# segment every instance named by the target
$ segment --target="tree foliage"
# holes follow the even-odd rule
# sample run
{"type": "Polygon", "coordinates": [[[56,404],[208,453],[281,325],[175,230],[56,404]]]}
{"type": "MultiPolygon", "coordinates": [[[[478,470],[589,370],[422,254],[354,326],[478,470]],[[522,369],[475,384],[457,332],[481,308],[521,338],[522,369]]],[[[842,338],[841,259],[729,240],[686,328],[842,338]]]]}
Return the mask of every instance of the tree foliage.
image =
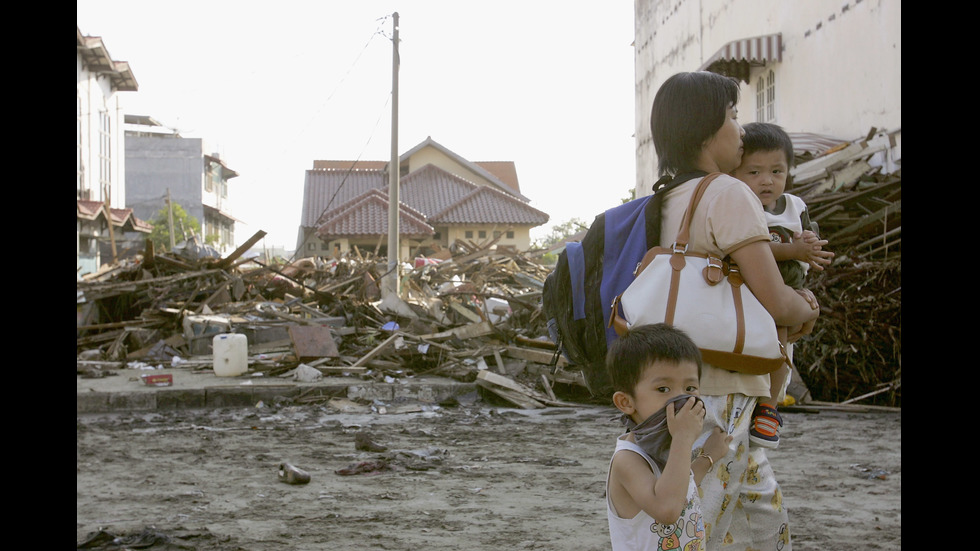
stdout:
{"type": "Polygon", "coordinates": [[[569,220],[563,223],[557,224],[551,227],[550,233],[546,236],[538,240],[536,244],[538,248],[547,248],[579,232],[589,228],[589,224],[576,217],[569,220]]]}
{"type": "MultiPolygon", "coordinates": [[[[173,213],[174,239],[175,243],[180,243],[192,234],[201,236],[201,226],[197,219],[189,214],[177,203],[173,203],[173,213]]],[[[156,250],[170,250],[170,233],[169,210],[165,205],[156,214],[152,220],[153,228],[150,238],[156,250]]]]}

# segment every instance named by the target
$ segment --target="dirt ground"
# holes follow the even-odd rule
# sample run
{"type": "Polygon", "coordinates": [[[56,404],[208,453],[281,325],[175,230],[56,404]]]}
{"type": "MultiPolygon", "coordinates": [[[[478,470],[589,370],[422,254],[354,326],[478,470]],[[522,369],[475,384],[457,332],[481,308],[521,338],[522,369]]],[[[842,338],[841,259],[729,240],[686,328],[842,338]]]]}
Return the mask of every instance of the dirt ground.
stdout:
{"type": "MultiPolygon", "coordinates": [[[[305,550],[527,550],[596,551],[609,549],[603,485],[613,442],[621,430],[614,408],[590,406],[525,410],[490,405],[474,393],[453,406],[361,406],[345,403],[239,409],[77,415],[76,547],[92,549],[305,550]],[[279,481],[280,465],[286,461],[311,475],[308,484],[294,485],[279,481]]],[[[857,413],[822,410],[818,413],[784,413],[783,443],[771,455],[789,512],[796,551],[857,548],[887,550],[901,549],[901,413],[888,412],[857,413]]]]}

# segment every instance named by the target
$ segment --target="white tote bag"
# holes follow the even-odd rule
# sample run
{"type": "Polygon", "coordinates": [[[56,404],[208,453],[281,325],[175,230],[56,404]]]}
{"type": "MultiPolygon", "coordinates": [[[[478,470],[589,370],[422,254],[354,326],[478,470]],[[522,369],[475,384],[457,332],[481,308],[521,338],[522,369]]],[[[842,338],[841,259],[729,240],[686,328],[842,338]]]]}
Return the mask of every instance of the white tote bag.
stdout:
{"type": "Polygon", "coordinates": [[[624,292],[613,300],[610,324],[622,335],[632,326],[663,322],[680,328],[688,334],[700,349],[704,361],[718,368],[752,374],[766,374],[777,370],[788,360],[783,346],[779,341],[775,320],[743,282],[736,266],[716,257],[687,250],[691,217],[707,186],[720,172],[704,177],[694,191],[673,247],[652,247],[637,267],[634,280],[624,292]]]}

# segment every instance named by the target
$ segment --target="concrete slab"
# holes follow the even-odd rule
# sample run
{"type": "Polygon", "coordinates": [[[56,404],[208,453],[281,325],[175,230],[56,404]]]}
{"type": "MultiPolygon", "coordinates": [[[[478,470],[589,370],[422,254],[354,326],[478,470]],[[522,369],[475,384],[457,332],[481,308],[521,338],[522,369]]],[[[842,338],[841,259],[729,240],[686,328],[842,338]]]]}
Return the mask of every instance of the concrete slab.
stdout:
{"type": "Polygon", "coordinates": [[[276,377],[267,377],[248,374],[231,377],[219,377],[210,369],[166,368],[165,369],[126,369],[110,371],[107,377],[87,378],[77,375],[76,413],[103,413],[115,411],[139,411],[217,408],[252,407],[260,402],[271,403],[281,399],[314,399],[320,397],[344,397],[351,400],[365,400],[373,402],[414,401],[425,403],[435,403],[477,390],[475,383],[465,383],[444,377],[407,377],[387,382],[366,381],[358,377],[348,376],[325,376],[316,382],[303,382],[276,377]],[[141,376],[147,373],[172,375],[173,383],[169,386],[145,385],[141,376]]]}

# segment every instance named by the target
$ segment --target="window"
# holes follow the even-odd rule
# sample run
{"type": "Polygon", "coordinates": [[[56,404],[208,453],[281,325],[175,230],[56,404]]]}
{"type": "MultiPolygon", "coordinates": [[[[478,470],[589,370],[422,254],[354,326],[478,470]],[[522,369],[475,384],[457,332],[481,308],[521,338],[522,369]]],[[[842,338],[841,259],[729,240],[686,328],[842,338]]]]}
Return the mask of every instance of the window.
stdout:
{"type": "Polygon", "coordinates": [[[510,239],[513,239],[514,237],[514,231],[511,230],[506,232],[506,237],[510,239]]]}
{"type": "Polygon", "coordinates": [[[233,224],[226,223],[222,223],[221,232],[222,240],[222,244],[232,245],[234,241],[233,234],[233,224]]]}
{"type": "Polygon", "coordinates": [[[77,99],[77,108],[76,123],[77,129],[76,134],[77,148],[76,171],[77,198],[84,199],[82,191],[85,187],[84,178],[83,163],[82,130],[82,115],[81,98],[76,91],[77,99]]]}
{"type": "Polygon", "coordinates": [[[484,230],[479,230],[478,235],[479,238],[485,238],[486,236],[486,231],[484,230]]]}
{"type": "Polygon", "coordinates": [[[465,237],[468,239],[472,239],[473,237],[473,231],[471,230],[466,230],[465,233],[465,237]]]}
{"type": "Polygon", "coordinates": [[[767,75],[759,77],[756,84],[756,120],[759,122],[775,122],[775,78],[774,71],[770,70],[767,75]]]}
{"type": "Polygon", "coordinates": [[[100,188],[104,194],[103,199],[108,198],[111,188],[111,120],[107,111],[100,111],[99,142],[99,156],[100,168],[99,172],[100,188]]]}
{"type": "Polygon", "coordinates": [[[79,253],[84,254],[93,254],[96,250],[95,239],[83,236],[79,236],[78,241],[79,249],[79,253]]]}

